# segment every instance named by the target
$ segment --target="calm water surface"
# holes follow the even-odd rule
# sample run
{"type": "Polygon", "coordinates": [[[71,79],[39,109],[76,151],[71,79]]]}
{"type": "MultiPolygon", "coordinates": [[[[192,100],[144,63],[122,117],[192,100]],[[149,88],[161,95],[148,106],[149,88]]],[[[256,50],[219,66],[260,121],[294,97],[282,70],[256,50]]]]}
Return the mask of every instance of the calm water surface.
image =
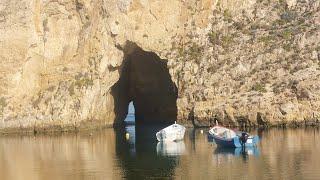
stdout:
{"type": "Polygon", "coordinates": [[[202,135],[200,130],[188,129],[184,141],[166,144],[157,143],[154,134],[159,127],[142,127],[128,126],[124,129],[107,129],[94,132],[60,135],[10,136],[0,136],[0,180],[13,179],[120,179],[126,178],[133,179],[320,179],[320,154],[319,129],[315,128],[299,129],[284,129],[254,130],[251,133],[260,135],[261,141],[257,149],[249,149],[244,152],[234,149],[218,149],[214,143],[208,141],[206,134],[207,128],[202,135]],[[130,133],[130,138],[126,141],[125,132],[130,133]]]}

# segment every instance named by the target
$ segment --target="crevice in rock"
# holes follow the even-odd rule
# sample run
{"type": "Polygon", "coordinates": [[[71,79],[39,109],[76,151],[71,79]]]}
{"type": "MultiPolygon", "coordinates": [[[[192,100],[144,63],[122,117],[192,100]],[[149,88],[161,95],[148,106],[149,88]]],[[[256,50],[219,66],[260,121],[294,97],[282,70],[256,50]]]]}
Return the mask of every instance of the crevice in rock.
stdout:
{"type": "Polygon", "coordinates": [[[112,88],[111,92],[115,100],[115,106],[114,110],[116,115],[115,125],[122,124],[128,112],[128,105],[132,100],[135,108],[135,118],[136,124],[169,124],[176,121],[177,113],[177,107],[176,102],[178,93],[176,86],[172,80],[167,67],[167,60],[161,58],[154,53],[145,51],[132,42],[127,42],[123,49],[124,55],[124,60],[121,66],[120,79],[112,88]]]}

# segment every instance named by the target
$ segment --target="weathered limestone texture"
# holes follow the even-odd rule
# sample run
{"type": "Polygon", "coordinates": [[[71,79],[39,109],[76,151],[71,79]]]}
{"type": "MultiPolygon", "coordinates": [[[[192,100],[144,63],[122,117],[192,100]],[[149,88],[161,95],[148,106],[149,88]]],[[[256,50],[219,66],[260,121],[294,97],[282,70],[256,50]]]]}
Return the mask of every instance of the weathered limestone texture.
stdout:
{"type": "Polygon", "coordinates": [[[178,90],[177,109],[178,119],[181,123],[205,126],[216,120],[222,123],[236,126],[243,125],[279,125],[309,123],[317,123],[320,118],[320,1],[316,0],[300,1],[290,0],[115,0],[0,0],[0,128],[2,132],[68,130],[86,129],[113,125],[116,119],[114,97],[111,93],[112,86],[119,80],[124,59],[124,48],[128,42],[134,43],[145,51],[152,51],[162,59],[167,59],[170,75],[178,90]]]}

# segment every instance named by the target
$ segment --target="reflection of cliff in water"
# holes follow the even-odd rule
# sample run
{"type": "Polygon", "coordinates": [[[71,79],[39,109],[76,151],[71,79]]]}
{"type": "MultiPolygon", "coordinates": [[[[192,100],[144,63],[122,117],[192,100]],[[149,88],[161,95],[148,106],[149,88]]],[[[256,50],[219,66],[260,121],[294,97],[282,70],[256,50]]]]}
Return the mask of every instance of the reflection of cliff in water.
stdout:
{"type": "MultiPolygon", "coordinates": [[[[165,177],[169,178],[173,176],[176,165],[177,165],[178,157],[168,157],[162,156],[157,154],[156,148],[158,143],[155,137],[155,133],[163,127],[157,126],[144,126],[140,125],[135,127],[135,137],[130,136],[129,140],[126,140],[125,137],[126,129],[117,129],[116,134],[116,153],[118,157],[120,166],[122,166],[125,178],[133,179],[145,179],[161,177],[163,178],[165,177]]],[[[131,128],[135,126],[129,127],[131,128]]]]}

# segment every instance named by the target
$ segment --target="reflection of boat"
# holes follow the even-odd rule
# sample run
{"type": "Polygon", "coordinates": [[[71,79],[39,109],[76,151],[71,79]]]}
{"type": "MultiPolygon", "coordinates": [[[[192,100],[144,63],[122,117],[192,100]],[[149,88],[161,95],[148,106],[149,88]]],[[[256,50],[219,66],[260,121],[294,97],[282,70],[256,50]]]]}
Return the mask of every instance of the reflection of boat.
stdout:
{"type": "Polygon", "coordinates": [[[176,156],[184,154],[185,150],[185,145],[183,141],[178,141],[176,142],[172,141],[169,141],[165,142],[158,142],[156,147],[157,153],[158,155],[171,156],[176,156]]]}
{"type": "Polygon", "coordinates": [[[257,147],[253,147],[239,148],[241,147],[235,148],[227,148],[217,147],[214,152],[215,154],[232,155],[238,156],[243,155],[248,155],[259,156],[260,153],[257,147]]]}
{"type": "Polygon", "coordinates": [[[236,132],[230,129],[223,127],[219,126],[215,126],[209,130],[209,133],[212,137],[217,145],[219,146],[228,147],[243,147],[241,146],[249,147],[256,146],[259,140],[259,137],[257,136],[252,136],[247,133],[243,132],[236,133],[236,132]]]}
{"type": "Polygon", "coordinates": [[[163,129],[156,133],[156,137],[158,141],[175,141],[182,140],[184,138],[185,130],[186,128],[183,126],[175,123],[175,124],[169,126],[163,129]]]}

